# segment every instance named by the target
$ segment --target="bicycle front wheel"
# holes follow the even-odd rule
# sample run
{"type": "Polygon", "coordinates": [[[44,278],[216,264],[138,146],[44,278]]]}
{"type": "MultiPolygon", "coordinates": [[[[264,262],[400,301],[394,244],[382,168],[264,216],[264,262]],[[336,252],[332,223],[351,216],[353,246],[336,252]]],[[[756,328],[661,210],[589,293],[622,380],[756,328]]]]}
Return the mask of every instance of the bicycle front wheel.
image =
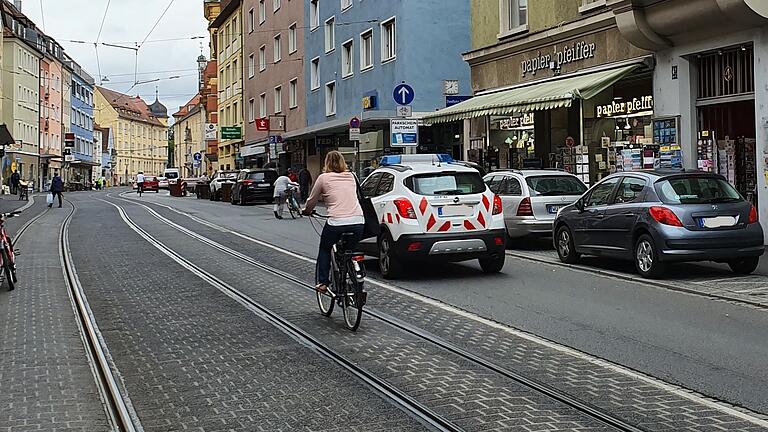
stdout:
{"type": "Polygon", "coordinates": [[[348,329],[352,331],[356,331],[360,324],[363,312],[363,304],[362,297],[364,296],[363,289],[363,283],[358,280],[350,262],[344,272],[344,276],[346,280],[344,284],[343,303],[342,301],[344,321],[348,329]]]}
{"type": "MultiPolygon", "coordinates": [[[[318,306],[322,314],[327,317],[331,315],[333,311],[335,304],[335,299],[330,292],[322,293],[316,292],[318,306]]],[[[336,281],[335,272],[331,271],[331,286],[337,286],[336,281]]]]}
{"type": "Polygon", "coordinates": [[[287,201],[289,213],[292,219],[296,219],[297,211],[297,210],[292,204],[291,200],[290,199],[287,201]]]}
{"type": "Polygon", "coordinates": [[[11,263],[10,258],[6,250],[2,250],[2,255],[5,278],[7,282],[9,291],[15,290],[15,280],[16,282],[15,272],[13,268],[13,264],[11,263]]]}

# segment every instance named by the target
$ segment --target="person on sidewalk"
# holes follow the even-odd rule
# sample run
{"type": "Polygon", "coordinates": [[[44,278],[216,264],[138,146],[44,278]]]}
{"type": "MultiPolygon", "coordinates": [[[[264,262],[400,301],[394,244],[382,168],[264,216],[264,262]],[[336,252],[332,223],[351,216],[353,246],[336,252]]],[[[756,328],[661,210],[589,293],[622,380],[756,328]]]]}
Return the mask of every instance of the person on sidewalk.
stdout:
{"type": "Polygon", "coordinates": [[[306,203],[309,196],[311,186],[313,181],[312,176],[308,169],[304,165],[298,175],[298,182],[300,186],[300,192],[302,203],[306,203]]]}
{"type": "Polygon", "coordinates": [[[288,176],[281,176],[274,182],[274,205],[273,209],[275,217],[278,219],[283,219],[282,215],[287,198],[287,195],[289,187],[299,187],[299,185],[291,180],[288,176]]]}
{"type": "MultiPolygon", "coordinates": [[[[58,207],[62,209],[63,193],[63,187],[64,189],[63,181],[57,172],[54,176],[51,183],[51,190],[50,188],[51,193],[54,197],[58,196],[58,203],[59,203],[58,207]]],[[[53,207],[53,203],[49,204],[49,208],[53,207]]]]}
{"type": "Polygon", "coordinates": [[[11,176],[10,180],[11,186],[11,194],[16,194],[19,192],[20,176],[18,170],[14,170],[14,171],[11,176]]]}

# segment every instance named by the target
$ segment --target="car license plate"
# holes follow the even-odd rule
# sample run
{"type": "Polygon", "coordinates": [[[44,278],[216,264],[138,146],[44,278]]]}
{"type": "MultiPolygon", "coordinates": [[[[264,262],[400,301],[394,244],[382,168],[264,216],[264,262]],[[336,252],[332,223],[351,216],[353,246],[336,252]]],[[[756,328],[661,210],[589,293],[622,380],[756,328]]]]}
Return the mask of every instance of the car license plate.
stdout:
{"type": "Polygon", "coordinates": [[[548,205],[547,208],[549,214],[557,214],[557,212],[564,206],[558,205],[548,205]]]}
{"type": "Polygon", "coordinates": [[[720,217],[698,218],[700,228],[712,228],[731,227],[737,224],[737,218],[732,216],[718,216],[720,217]]]}
{"type": "Polygon", "coordinates": [[[257,185],[259,186],[257,187],[264,188],[271,186],[267,183],[261,183],[257,185]]]}
{"type": "Polygon", "coordinates": [[[454,205],[452,206],[448,206],[438,207],[438,215],[447,217],[458,216],[469,216],[473,210],[470,206],[462,205],[454,205]]]}

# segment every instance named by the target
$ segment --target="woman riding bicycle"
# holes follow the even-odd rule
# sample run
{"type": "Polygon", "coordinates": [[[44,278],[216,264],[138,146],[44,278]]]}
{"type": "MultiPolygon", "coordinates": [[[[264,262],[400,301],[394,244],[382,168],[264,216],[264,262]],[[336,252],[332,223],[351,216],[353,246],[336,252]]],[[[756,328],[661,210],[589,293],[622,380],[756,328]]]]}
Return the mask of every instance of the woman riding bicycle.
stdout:
{"type": "Polygon", "coordinates": [[[318,202],[324,202],[327,208],[328,220],[322,231],[317,259],[316,276],[316,290],[322,293],[327,292],[330,281],[331,256],[333,247],[341,238],[343,233],[352,233],[356,236],[348,243],[348,247],[353,248],[360,240],[363,234],[365,221],[362,209],[357,198],[357,181],[353,174],[348,171],[347,165],[341,153],[337,151],[331,151],[326,155],[323,173],[316,180],[303,213],[310,216],[318,202]]]}

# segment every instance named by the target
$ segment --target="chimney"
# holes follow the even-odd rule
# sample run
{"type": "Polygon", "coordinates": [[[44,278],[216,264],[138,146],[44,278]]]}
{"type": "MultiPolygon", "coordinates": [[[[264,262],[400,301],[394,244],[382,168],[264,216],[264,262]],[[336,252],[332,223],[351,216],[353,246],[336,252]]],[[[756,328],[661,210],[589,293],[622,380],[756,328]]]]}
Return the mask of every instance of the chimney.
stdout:
{"type": "Polygon", "coordinates": [[[22,0],[14,0],[13,2],[16,9],[21,12],[22,10],[22,0]]]}

